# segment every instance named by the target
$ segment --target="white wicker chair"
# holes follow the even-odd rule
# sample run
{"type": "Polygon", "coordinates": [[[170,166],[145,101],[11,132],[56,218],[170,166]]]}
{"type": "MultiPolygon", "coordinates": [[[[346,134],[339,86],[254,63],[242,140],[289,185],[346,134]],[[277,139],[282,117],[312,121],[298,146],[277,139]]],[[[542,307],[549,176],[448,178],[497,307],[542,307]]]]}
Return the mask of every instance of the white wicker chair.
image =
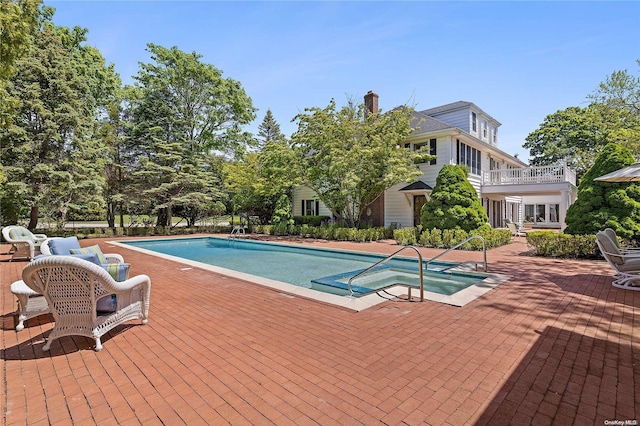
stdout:
{"type": "Polygon", "coordinates": [[[18,259],[32,259],[39,251],[40,244],[48,237],[44,234],[34,234],[25,227],[17,225],[12,225],[2,228],[2,234],[5,241],[12,244],[12,248],[9,252],[12,256],[11,260],[18,259]]]}
{"type": "Polygon", "coordinates": [[[44,295],[55,320],[55,324],[42,350],[49,351],[52,341],[62,336],[80,335],[95,339],[95,350],[99,352],[102,348],[100,337],[121,323],[135,319],[142,319],[142,324],[147,324],[151,283],[147,275],[139,275],[118,283],[101,267],[85,260],[67,256],[46,256],[35,260],[25,267],[22,274],[24,283],[36,293],[44,295]],[[117,306],[114,312],[99,314],[95,305],[99,298],[111,294],[117,295],[117,306]]]}

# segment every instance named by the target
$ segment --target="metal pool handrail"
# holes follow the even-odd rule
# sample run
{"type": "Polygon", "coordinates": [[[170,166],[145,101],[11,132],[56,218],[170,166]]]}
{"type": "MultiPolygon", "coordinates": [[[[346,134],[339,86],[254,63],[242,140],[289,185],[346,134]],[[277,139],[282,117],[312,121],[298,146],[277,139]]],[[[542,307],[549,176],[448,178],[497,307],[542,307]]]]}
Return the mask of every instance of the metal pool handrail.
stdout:
{"type": "Polygon", "coordinates": [[[349,279],[348,284],[348,289],[350,293],[350,297],[353,297],[354,295],[351,284],[353,280],[367,273],[376,267],[385,263],[391,259],[404,250],[409,248],[415,250],[418,256],[419,268],[420,294],[420,301],[423,302],[424,300],[423,270],[422,266],[423,262],[422,255],[418,249],[414,246],[409,245],[403,247],[394,253],[390,255],[366,269],[357,274],[349,279]]]}
{"type": "MultiPolygon", "coordinates": [[[[429,263],[437,259],[450,252],[463,245],[469,241],[477,238],[481,240],[483,245],[483,256],[484,271],[487,272],[487,262],[486,249],[486,245],[485,241],[483,237],[478,235],[473,235],[466,239],[462,242],[448,249],[434,257],[428,260],[426,264],[426,269],[428,269],[429,263]]],[[[476,271],[477,269],[477,262],[476,264],[476,271]]]]}

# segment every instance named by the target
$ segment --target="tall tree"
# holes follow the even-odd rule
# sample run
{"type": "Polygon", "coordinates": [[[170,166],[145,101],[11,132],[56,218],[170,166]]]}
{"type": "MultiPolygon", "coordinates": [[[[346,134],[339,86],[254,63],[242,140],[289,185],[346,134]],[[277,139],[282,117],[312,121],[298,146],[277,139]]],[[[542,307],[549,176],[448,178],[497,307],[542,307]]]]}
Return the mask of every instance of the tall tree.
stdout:
{"type": "Polygon", "coordinates": [[[568,165],[575,169],[579,178],[583,176],[607,143],[618,143],[630,149],[634,155],[640,156],[640,76],[634,76],[626,71],[615,71],[603,81],[595,92],[587,97],[591,102],[588,107],[570,107],[547,116],[539,128],[528,135],[524,147],[530,149],[531,165],[551,165],[563,160],[567,161],[568,165]]]}
{"type": "Polygon", "coordinates": [[[0,0],[0,127],[5,127],[9,125],[11,118],[19,104],[19,100],[9,95],[8,88],[9,78],[15,74],[17,61],[26,55],[33,41],[32,37],[37,32],[39,25],[40,12],[39,7],[42,2],[41,0],[0,0]]]}
{"type": "Polygon", "coordinates": [[[242,154],[247,146],[253,143],[252,135],[242,130],[242,126],[251,122],[256,117],[251,101],[237,81],[222,77],[222,72],[212,65],[201,62],[201,56],[194,52],[189,54],[181,51],[175,46],[169,49],[149,43],[147,49],[151,54],[151,63],[143,64],[135,79],[138,96],[132,107],[132,133],[134,149],[140,155],[135,170],[143,195],[151,200],[158,211],[158,225],[166,226],[172,224],[172,209],[178,201],[184,209],[187,193],[198,192],[215,201],[218,197],[218,181],[207,170],[205,160],[210,152],[217,152],[222,155],[235,156],[242,154]]]}
{"type": "Polygon", "coordinates": [[[542,124],[533,132],[526,137],[525,148],[529,149],[531,166],[541,166],[558,164],[562,161],[566,161],[569,166],[576,171],[578,178],[582,177],[591,165],[598,154],[610,139],[610,124],[603,114],[604,110],[590,106],[585,108],[577,107],[570,107],[564,110],[560,110],[547,116],[542,124]]]}
{"type": "Polygon", "coordinates": [[[230,195],[235,212],[243,213],[254,216],[258,216],[261,223],[266,224],[273,218],[276,209],[282,207],[277,203],[283,204],[283,197],[287,198],[290,194],[292,188],[296,181],[293,168],[291,166],[293,159],[291,151],[283,139],[269,141],[260,153],[250,153],[241,160],[228,162],[224,167],[224,183],[230,195]]]}
{"type": "Polygon", "coordinates": [[[606,146],[597,158],[594,164],[584,176],[578,188],[578,198],[568,209],[565,221],[567,226],[564,232],[570,234],[594,234],[608,227],[613,228],[620,235],[627,237],[640,234],[640,183],[613,183],[594,180],[595,178],[635,163],[634,157],[628,149],[618,144],[612,143],[606,146]]]}
{"type": "MultiPolygon", "coordinates": [[[[72,32],[57,28],[46,21],[35,38],[28,56],[18,62],[18,72],[11,78],[10,95],[20,99],[19,114],[15,115],[8,128],[0,132],[2,162],[9,178],[8,189],[16,198],[16,202],[24,202],[30,209],[29,229],[36,228],[41,212],[64,222],[68,210],[98,209],[101,202],[101,159],[103,154],[100,145],[91,137],[96,104],[86,80],[81,75],[79,68],[93,66],[86,63],[80,64],[73,47],[63,42],[64,35],[72,32]],[[44,205],[47,211],[40,211],[44,205]]],[[[81,35],[75,40],[83,40],[81,35]]]]}
{"type": "Polygon", "coordinates": [[[363,213],[370,204],[388,188],[400,182],[410,182],[421,174],[414,162],[414,153],[402,148],[405,139],[412,131],[410,126],[411,108],[406,107],[396,108],[388,113],[366,114],[364,105],[351,102],[338,110],[332,99],[326,108],[309,108],[294,118],[299,127],[292,137],[291,144],[296,157],[291,166],[296,168],[301,183],[311,188],[334,215],[350,226],[358,226],[363,213]]]}
{"type": "Polygon", "coordinates": [[[265,116],[262,122],[258,127],[258,135],[261,139],[258,139],[258,146],[261,150],[267,142],[282,140],[285,136],[281,133],[280,126],[273,116],[273,115],[270,109],[267,109],[265,116]]]}
{"type": "Polygon", "coordinates": [[[467,178],[468,170],[464,166],[454,165],[445,165],[439,172],[435,186],[428,201],[423,205],[421,213],[421,223],[424,229],[462,229],[468,232],[477,229],[488,222],[488,217],[483,207],[476,191],[467,178]]]}

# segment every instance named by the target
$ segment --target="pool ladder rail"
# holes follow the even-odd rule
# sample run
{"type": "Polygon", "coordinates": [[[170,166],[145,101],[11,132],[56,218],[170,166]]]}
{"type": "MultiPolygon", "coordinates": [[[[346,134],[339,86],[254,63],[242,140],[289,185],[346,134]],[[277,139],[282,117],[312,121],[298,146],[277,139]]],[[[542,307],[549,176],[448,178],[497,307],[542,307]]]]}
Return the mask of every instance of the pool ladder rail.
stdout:
{"type": "Polygon", "coordinates": [[[241,238],[245,236],[245,228],[240,226],[234,226],[228,237],[228,239],[234,239],[241,238]]]}
{"type": "MultiPolygon", "coordinates": [[[[348,285],[349,297],[354,297],[354,293],[352,287],[352,281],[366,274],[375,268],[385,263],[393,258],[406,249],[411,249],[417,252],[419,269],[420,297],[420,302],[424,302],[424,289],[423,258],[421,253],[417,247],[410,245],[403,247],[397,251],[355,275],[350,278],[347,284],[348,285]]],[[[424,269],[428,269],[429,263],[456,249],[473,239],[479,239],[482,241],[483,249],[483,259],[484,271],[487,272],[486,243],[484,238],[478,235],[473,235],[466,239],[462,242],[444,251],[427,261],[424,269]]],[[[443,270],[446,271],[467,264],[474,264],[477,271],[478,262],[470,261],[458,263],[443,270]]],[[[412,300],[411,293],[412,287],[407,285],[408,289],[408,300],[412,300]]]]}

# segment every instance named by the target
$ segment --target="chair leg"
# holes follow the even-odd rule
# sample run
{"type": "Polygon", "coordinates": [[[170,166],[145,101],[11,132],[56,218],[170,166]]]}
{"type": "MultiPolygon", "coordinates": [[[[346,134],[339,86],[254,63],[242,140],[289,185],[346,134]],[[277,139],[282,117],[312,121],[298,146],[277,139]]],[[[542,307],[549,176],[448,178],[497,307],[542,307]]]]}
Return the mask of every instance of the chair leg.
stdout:
{"type": "Polygon", "coordinates": [[[29,299],[28,295],[19,294],[18,296],[17,294],[19,308],[18,323],[16,327],[16,331],[21,331],[24,327],[24,322],[27,318],[27,307],[29,299]]]}
{"type": "Polygon", "coordinates": [[[96,337],[95,340],[96,345],[95,348],[96,353],[102,349],[102,345],[101,342],[100,337],[96,337]]]}
{"type": "Polygon", "coordinates": [[[48,338],[47,338],[46,342],[42,349],[46,352],[50,350],[51,343],[52,343],[54,339],[48,338]]]}

